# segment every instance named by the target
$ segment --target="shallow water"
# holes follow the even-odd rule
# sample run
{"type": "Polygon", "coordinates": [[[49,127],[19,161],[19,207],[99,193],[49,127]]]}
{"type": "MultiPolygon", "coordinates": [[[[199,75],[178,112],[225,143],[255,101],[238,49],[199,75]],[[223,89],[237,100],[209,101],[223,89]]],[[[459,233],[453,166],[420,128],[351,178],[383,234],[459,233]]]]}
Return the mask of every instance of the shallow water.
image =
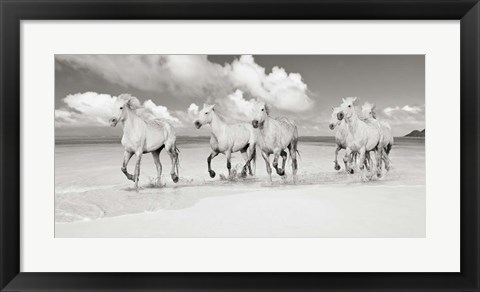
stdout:
{"type": "MultiPolygon", "coordinates": [[[[417,199],[424,204],[425,194],[425,148],[423,139],[398,139],[390,155],[392,169],[381,178],[368,179],[358,171],[351,176],[343,171],[343,150],[339,155],[339,160],[342,170],[335,171],[333,162],[335,146],[332,139],[311,139],[305,138],[299,145],[301,156],[299,160],[298,183],[294,184],[291,175],[290,160],[287,161],[286,170],[287,174],[284,178],[272,173],[273,183],[268,182],[264,162],[259,152],[257,156],[256,175],[245,179],[235,177],[227,179],[226,158],[221,154],[212,161],[212,168],[218,173],[214,179],[210,178],[207,169],[206,159],[210,152],[209,141],[201,138],[187,139],[179,139],[180,159],[180,180],[176,185],[170,178],[170,159],[164,150],[161,155],[161,161],[163,166],[162,187],[154,186],[156,172],[151,154],[145,154],[142,160],[139,191],[133,190],[133,183],[127,180],[120,169],[122,162],[123,149],[120,144],[103,141],[83,143],[63,141],[55,146],[55,219],[57,223],[91,220],[122,215],[169,210],[178,210],[190,208],[205,199],[220,198],[246,193],[265,192],[275,196],[274,190],[289,190],[293,195],[304,188],[313,186],[321,192],[322,188],[334,189],[340,198],[345,187],[351,192],[352,188],[360,194],[366,192],[372,187],[383,187],[382,192],[387,195],[404,188],[406,192],[413,190],[421,196],[417,199]]],[[[232,165],[238,173],[243,165],[243,160],[237,152],[232,158],[232,165]]],[[[133,172],[135,156],[129,164],[129,172],[133,172]]],[[[400,200],[387,203],[402,204],[400,200]]]]}

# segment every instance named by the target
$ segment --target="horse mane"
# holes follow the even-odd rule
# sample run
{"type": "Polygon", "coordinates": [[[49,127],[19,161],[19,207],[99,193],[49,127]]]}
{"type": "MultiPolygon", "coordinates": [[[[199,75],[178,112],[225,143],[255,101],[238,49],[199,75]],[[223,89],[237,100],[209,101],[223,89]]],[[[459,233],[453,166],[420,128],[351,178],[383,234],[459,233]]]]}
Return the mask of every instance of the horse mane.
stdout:
{"type": "Polygon", "coordinates": [[[143,107],[142,107],[135,110],[136,115],[141,119],[147,124],[156,127],[164,127],[166,122],[169,126],[170,125],[169,121],[163,118],[160,118],[154,114],[154,113],[151,109],[143,107]]]}
{"type": "Polygon", "coordinates": [[[125,101],[128,108],[132,110],[135,114],[147,124],[156,127],[161,127],[165,126],[165,123],[170,124],[167,119],[160,118],[149,108],[142,106],[139,100],[135,97],[130,94],[122,94],[118,96],[118,99],[125,101]]]}
{"type": "Polygon", "coordinates": [[[216,113],[215,114],[222,122],[227,123],[228,123],[226,118],[225,118],[224,114],[214,109],[212,109],[212,112],[216,113]]]}
{"type": "Polygon", "coordinates": [[[119,101],[120,100],[124,100],[128,106],[131,110],[136,110],[140,108],[142,108],[140,101],[135,97],[130,94],[127,94],[125,93],[118,96],[119,101]]]}

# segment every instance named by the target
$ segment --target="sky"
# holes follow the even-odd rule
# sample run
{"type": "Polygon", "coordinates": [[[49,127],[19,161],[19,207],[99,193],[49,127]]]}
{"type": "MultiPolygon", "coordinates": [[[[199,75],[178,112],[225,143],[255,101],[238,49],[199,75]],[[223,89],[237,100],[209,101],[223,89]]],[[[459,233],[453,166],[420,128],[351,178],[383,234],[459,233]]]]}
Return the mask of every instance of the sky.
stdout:
{"type": "Polygon", "coordinates": [[[122,93],[128,93],[136,97],[159,117],[169,120],[176,129],[177,135],[194,136],[204,136],[209,134],[207,126],[197,130],[192,123],[205,103],[216,104],[215,110],[229,121],[251,121],[251,111],[256,101],[264,101],[272,106],[271,117],[286,116],[295,121],[301,136],[331,136],[335,134],[327,127],[333,107],[340,105],[344,97],[358,97],[358,112],[362,104],[367,102],[376,104],[378,120],[389,122],[395,136],[402,136],[414,130],[425,129],[425,57],[421,55],[213,55],[55,55],[55,136],[121,136],[121,127],[111,128],[108,124],[114,100],[122,93]]]}

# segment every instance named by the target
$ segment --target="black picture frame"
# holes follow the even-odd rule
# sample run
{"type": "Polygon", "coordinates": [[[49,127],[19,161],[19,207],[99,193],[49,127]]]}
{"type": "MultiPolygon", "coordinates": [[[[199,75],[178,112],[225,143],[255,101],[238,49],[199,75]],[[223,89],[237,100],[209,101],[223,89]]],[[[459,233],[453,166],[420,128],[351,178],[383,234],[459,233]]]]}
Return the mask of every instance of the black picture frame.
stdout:
{"type": "Polygon", "coordinates": [[[257,1],[245,0],[220,1],[216,0],[143,0],[139,1],[79,0],[0,0],[1,33],[0,164],[0,238],[1,242],[0,291],[98,291],[158,290],[163,291],[208,291],[212,290],[229,291],[300,291],[305,290],[328,291],[352,291],[356,290],[375,291],[427,291],[480,291],[479,250],[479,143],[478,128],[479,124],[480,70],[480,5],[477,0],[421,0],[417,1],[383,0],[340,0],[334,1],[308,0],[261,0],[257,1]],[[461,256],[461,272],[455,273],[28,273],[20,272],[20,149],[21,145],[20,134],[20,20],[45,20],[49,19],[88,20],[171,19],[265,19],[290,20],[294,19],[383,20],[405,19],[410,20],[461,20],[461,256]]]}

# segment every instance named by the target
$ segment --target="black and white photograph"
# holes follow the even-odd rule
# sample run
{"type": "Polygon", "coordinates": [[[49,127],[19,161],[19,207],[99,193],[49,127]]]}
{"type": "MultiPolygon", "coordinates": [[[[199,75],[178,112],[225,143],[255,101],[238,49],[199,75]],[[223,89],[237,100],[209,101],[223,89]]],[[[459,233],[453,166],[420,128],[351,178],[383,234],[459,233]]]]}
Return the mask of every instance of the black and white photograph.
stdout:
{"type": "Polygon", "coordinates": [[[425,106],[425,55],[173,55],[55,54],[55,238],[141,237],[156,238],[421,238],[426,237],[425,106]]]}

